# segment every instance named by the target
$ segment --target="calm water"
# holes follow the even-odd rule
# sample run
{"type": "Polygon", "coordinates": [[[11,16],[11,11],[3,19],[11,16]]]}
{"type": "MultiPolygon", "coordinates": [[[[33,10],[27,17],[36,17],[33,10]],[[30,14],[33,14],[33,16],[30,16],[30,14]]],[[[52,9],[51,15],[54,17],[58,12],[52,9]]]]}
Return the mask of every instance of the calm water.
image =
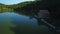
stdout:
{"type": "Polygon", "coordinates": [[[16,25],[17,26],[10,29],[16,34],[26,34],[24,33],[29,34],[51,34],[51,32],[49,32],[48,27],[44,25],[38,25],[38,23],[36,19],[34,18],[30,19],[30,17],[28,16],[22,15],[15,13],[6,12],[4,13],[0,13],[0,23],[7,21],[10,21],[11,23],[16,25]]]}

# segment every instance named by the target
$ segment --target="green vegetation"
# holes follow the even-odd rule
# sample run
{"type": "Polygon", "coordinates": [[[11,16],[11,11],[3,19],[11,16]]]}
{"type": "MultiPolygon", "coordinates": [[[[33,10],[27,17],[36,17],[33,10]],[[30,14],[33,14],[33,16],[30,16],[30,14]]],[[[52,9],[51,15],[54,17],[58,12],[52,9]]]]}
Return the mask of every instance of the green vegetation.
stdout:
{"type": "Polygon", "coordinates": [[[25,15],[26,15],[30,14],[28,15],[32,14],[30,15],[38,13],[41,7],[42,8],[46,9],[44,8],[46,8],[46,4],[45,4],[41,1],[35,1],[31,2],[25,2],[29,4],[24,5],[24,4],[23,2],[22,7],[20,3],[20,7],[14,8],[14,9],[16,12],[21,14],[21,13],[25,15]],[[44,6],[45,7],[43,7],[43,6],[44,6]]]}
{"type": "Polygon", "coordinates": [[[28,1],[30,2],[24,2],[12,5],[7,5],[11,8],[15,8],[13,9],[18,8],[19,8],[31,3],[33,1],[28,1]]]}
{"type": "Polygon", "coordinates": [[[10,5],[5,5],[0,3],[0,12],[11,12],[12,11],[13,12],[15,8],[19,8],[31,3],[31,1],[27,2],[24,2],[16,4],[10,5]]]}
{"type": "MultiPolygon", "coordinates": [[[[7,5],[0,3],[0,12],[13,12],[14,10],[14,9],[23,7],[27,5],[32,3],[32,4],[36,2],[37,1],[27,1],[29,2],[24,2],[16,4],[11,5],[7,5]]],[[[22,12],[22,11],[21,10],[21,12],[22,12]]]]}
{"type": "Polygon", "coordinates": [[[12,11],[14,10],[11,8],[9,8],[5,5],[0,3],[0,12],[6,12],[9,11],[7,12],[12,11]]]}
{"type": "Polygon", "coordinates": [[[5,5],[0,3],[0,13],[3,12],[15,12],[15,11],[14,9],[20,8],[17,10],[19,11],[16,11],[18,13],[25,14],[29,14],[27,13],[31,14],[28,12],[32,11],[36,12],[33,10],[38,10],[40,6],[41,1],[27,1],[29,2],[24,2],[16,4],[10,5],[5,5]],[[23,7],[27,7],[27,9],[25,8],[23,7]],[[32,5],[31,6],[31,4],[32,4],[32,5]],[[23,8],[24,8],[24,9],[23,10],[23,8]],[[28,10],[28,8],[29,8],[29,9],[28,10]]]}

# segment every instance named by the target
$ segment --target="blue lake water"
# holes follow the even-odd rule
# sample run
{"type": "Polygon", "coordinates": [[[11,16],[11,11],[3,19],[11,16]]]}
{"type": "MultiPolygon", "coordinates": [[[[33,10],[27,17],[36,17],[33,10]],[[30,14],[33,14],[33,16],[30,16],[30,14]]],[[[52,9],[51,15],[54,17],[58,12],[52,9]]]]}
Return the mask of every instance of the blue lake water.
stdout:
{"type": "Polygon", "coordinates": [[[42,33],[42,34],[45,33],[48,34],[48,32],[49,30],[48,30],[48,27],[44,25],[38,25],[37,20],[35,18],[32,18],[31,20],[29,16],[25,16],[25,15],[20,15],[21,14],[13,13],[13,12],[11,13],[11,12],[0,13],[0,23],[4,22],[4,21],[9,21],[17,26],[15,27],[14,30],[11,30],[14,31],[16,34],[18,34],[18,33],[28,33],[28,34],[30,33],[33,34],[34,32],[35,34],[40,33],[40,34],[42,33]],[[17,30],[19,30],[19,32],[16,32],[17,30]],[[15,30],[15,31],[14,30],[15,30]]]}

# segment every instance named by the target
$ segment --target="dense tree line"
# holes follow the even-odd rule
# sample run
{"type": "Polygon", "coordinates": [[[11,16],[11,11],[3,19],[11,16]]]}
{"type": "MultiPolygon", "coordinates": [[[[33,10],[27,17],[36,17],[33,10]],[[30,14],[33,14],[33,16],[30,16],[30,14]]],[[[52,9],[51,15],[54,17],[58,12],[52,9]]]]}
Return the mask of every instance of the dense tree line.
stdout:
{"type": "Polygon", "coordinates": [[[31,3],[33,1],[27,1],[29,2],[24,2],[16,4],[11,5],[7,5],[0,3],[0,12],[10,11],[14,11],[15,8],[19,8],[31,3]]]}
{"type": "Polygon", "coordinates": [[[47,9],[47,3],[46,5],[44,1],[35,1],[31,2],[31,3],[26,5],[22,7],[19,7],[14,9],[15,11],[20,13],[21,12],[25,12],[26,14],[26,12],[30,14],[36,14],[37,16],[37,12],[38,13],[40,9],[47,9]]]}

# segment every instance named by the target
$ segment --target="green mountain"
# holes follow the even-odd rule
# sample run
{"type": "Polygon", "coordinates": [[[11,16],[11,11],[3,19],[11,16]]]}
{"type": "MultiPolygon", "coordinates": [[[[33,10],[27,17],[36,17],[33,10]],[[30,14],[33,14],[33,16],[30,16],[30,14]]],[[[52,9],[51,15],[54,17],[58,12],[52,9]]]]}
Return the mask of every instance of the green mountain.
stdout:
{"type": "Polygon", "coordinates": [[[19,8],[31,3],[33,2],[31,1],[27,2],[24,2],[16,4],[11,5],[7,5],[0,3],[0,12],[4,12],[9,11],[7,12],[14,11],[15,8],[19,8]]]}

